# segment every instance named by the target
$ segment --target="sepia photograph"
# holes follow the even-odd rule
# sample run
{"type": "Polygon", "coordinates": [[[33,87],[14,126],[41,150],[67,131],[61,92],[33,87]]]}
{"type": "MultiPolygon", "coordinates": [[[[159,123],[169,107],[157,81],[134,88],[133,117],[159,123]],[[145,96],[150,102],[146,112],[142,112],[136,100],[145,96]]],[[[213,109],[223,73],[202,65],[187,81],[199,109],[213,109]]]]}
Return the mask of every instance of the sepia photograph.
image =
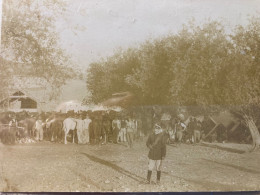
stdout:
{"type": "Polygon", "coordinates": [[[0,193],[41,192],[219,192],[260,192],[260,0],[78,0],[0,0],[0,163],[0,193]]]}

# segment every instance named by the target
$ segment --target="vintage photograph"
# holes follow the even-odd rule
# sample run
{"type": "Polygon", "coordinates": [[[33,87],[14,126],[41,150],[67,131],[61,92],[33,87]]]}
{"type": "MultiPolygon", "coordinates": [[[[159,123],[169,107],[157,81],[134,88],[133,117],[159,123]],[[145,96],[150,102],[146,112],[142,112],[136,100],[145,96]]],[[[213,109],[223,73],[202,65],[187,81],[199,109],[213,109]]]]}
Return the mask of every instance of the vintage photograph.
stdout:
{"type": "Polygon", "coordinates": [[[260,18],[260,0],[84,0],[0,0],[0,55],[0,192],[165,192],[260,191],[260,18]]]}

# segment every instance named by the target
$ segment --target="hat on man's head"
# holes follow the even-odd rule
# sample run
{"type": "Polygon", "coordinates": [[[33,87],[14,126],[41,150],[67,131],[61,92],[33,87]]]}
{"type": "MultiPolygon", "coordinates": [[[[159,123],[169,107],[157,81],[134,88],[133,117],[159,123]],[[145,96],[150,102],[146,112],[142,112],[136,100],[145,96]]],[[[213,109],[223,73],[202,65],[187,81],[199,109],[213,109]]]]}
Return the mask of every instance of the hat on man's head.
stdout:
{"type": "Polygon", "coordinates": [[[159,124],[155,124],[155,128],[157,129],[161,129],[161,126],[159,124]]]}
{"type": "Polygon", "coordinates": [[[156,135],[162,133],[163,131],[160,125],[159,124],[155,124],[155,127],[154,132],[156,135]]]}

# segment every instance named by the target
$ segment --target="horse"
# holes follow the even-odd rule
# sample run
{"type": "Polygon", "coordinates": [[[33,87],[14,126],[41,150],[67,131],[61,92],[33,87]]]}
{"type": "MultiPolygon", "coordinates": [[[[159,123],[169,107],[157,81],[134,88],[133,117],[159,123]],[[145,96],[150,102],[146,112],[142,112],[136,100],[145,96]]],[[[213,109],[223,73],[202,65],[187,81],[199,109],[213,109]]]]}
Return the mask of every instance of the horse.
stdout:
{"type": "Polygon", "coordinates": [[[25,120],[20,120],[18,123],[18,125],[23,127],[25,128],[27,132],[30,137],[34,137],[34,128],[33,128],[35,124],[36,120],[36,119],[32,117],[28,117],[28,118],[23,119],[25,120]]]}
{"type": "Polygon", "coordinates": [[[51,118],[47,118],[45,121],[45,129],[44,136],[46,139],[51,141],[52,140],[53,132],[52,124],[55,120],[54,118],[50,117],[51,118]]]}
{"type": "Polygon", "coordinates": [[[99,119],[94,118],[96,119],[92,120],[92,126],[91,124],[93,139],[94,144],[100,144],[102,133],[102,121],[99,119]]]}
{"type": "Polygon", "coordinates": [[[61,119],[53,119],[52,121],[51,119],[50,127],[50,131],[49,129],[50,135],[51,142],[52,141],[57,142],[61,141],[62,136],[63,124],[63,120],[61,119]]]}
{"type": "Polygon", "coordinates": [[[67,144],[67,135],[71,129],[73,132],[73,144],[74,142],[75,132],[77,123],[76,120],[77,119],[71,118],[66,118],[63,122],[63,128],[65,136],[64,139],[64,144],[67,144]]]}

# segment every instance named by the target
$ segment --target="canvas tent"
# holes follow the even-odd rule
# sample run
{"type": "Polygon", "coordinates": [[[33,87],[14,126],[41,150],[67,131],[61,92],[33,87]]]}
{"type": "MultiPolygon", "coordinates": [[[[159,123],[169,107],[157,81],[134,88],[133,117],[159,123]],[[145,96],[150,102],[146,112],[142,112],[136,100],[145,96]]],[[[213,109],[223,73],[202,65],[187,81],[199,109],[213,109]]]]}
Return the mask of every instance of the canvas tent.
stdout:
{"type": "Polygon", "coordinates": [[[134,95],[132,93],[128,92],[121,92],[123,93],[118,93],[112,94],[112,97],[108,99],[101,103],[104,107],[119,107],[126,108],[130,106],[134,103],[134,95]]]}

